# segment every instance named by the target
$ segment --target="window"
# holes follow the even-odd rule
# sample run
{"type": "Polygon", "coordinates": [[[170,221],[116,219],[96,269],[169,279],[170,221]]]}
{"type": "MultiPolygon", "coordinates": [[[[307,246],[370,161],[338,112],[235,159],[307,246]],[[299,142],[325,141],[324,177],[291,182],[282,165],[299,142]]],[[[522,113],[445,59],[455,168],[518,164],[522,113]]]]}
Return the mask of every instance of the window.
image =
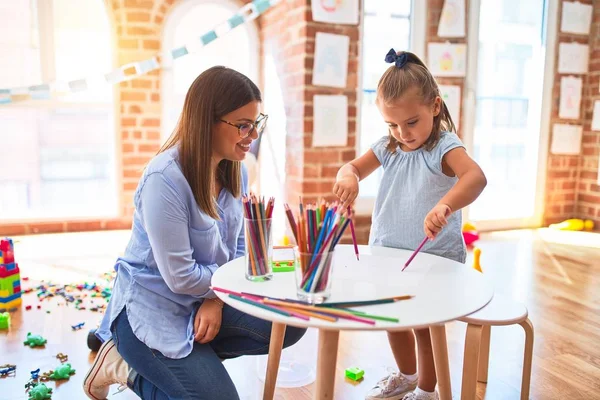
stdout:
{"type": "MultiPolygon", "coordinates": [[[[108,216],[117,214],[117,192],[115,174],[115,137],[113,87],[105,84],[82,92],[45,99],[22,101],[0,106],[0,202],[0,220],[18,220],[108,216]]],[[[3,54],[0,66],[0,88],[24,87],[50,82],[58,84],[90,76],[101,76],[112,69],[111,32],[103,0],[83,0],[75,2],[68,0],[20,1],[0,0],[0,50],[3,54]]]]}
{"type": "MultiPolygon", "coordinates": [[[[390,66],[384,62],[385,54],[393,47],[396,51],[409,50],[423,58],[424,37],[425,13],[425,2],[420,2],[408,0],[365,0],[362,39],[363,48],[361,58],[361,79],[362,83],[359,89],[360,104],[360,130],[358,148],[359,155],[365,153],[376,140],[387,134],[388,130],[375,104],[376,88],[382,73],[390,66]]],[[[360,197],[356,207],[359,212],[370,213],[382,173],[380,168],[368,178],[360,183],[360,197]]]]}
{"type": "MultiPolygon", "coordinates": [[[[173,131],[180,115],[188,88],[198,75],[205,70],[216,65],[223,65],[234,69],[244,74],[257,84],[259,51],[258,40],[258,33],[254,21],[237,27],[222,37],[193,53],[177,59],[163,69],[163,108],[162,131],[163,140],[167,139],[173,131]]],[[[212,29],[218,24],[227,20],[242,7],[244,3],[239,3],[229,0],[193,0],[183,2],[173,10],[166,22],[163,44],[164,59],[168,61],[170,50],[186,45],[212,29]]]]}

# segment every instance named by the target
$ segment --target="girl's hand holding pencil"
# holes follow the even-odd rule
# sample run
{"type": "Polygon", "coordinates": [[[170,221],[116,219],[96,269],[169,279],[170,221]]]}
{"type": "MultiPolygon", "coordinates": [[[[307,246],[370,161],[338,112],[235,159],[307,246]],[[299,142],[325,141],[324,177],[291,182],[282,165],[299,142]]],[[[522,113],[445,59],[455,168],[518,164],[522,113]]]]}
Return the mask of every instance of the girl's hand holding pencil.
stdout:
{"type": "Polygon", "coordinates": [[[346,208],[350,206],[354,201],[358,195],[359,191],[359,179],[357,175],[351,174],[346,174],[338,178],[333,188],[333,192],[338,198],[342,204],[342,208],[346,208]]]}
{"type": "Polygon", "coordinates": [[[445,204],[438,204],[426,215],[424,222],[424,230],[427,237],[432,241],[437,235],[448,223],[447,218],[452,212],[451,208],[445,204]]]}

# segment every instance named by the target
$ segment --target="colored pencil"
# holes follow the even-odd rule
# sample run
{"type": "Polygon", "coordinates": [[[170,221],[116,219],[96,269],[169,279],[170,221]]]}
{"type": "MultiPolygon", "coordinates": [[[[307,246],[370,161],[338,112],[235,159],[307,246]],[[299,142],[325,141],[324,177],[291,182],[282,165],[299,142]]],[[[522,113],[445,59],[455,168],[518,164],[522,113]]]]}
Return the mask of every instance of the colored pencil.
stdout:
{"type": "Polygon", "coordinates": [[[262,276],[267,274],[271,271],[270,258],[270,249],[272,245],[271,234],[271,219],[274,207],[274,198],[270,198],[266,203],[264,197],[260,198],[252,194],[248,195],[244,195],[242,200],[245,219],[245,231],[247,252],[249,260],[247,267],[247,274],[251,276],[262,276]]]}
{"type": "Polygon", "coordinates": [[[300,270],[302,274],[302,286],[306,292],[312,292],[321,291],[326,288],[329,279],[334,250],[349,223],[345,222],[350,219],[349,210],[347,215],[338,209],[337,203],[326,203],[322,200],[320,205],[314,204],[304,205],[300,196],[299,215],[295,218],[289,206],[285,203],[286,214],[291,230],[296,233],[295,237],[300,255],[298,261],[300,270]]]}
{"type": "Polygon", "coordinates": [[[234,294],[229,294],[229,298],[230,297],[242,302],[253,305],[257,307],[277,313],[281,315],[287,316],[289,317],[293,316],[289,312],[275,308],[265,304],[239,296],[233,295],[234,294]]]}
{"type": "Polygon", "coordinates": [[[351,210],[349,205],[347,208],[350,221],[350,226],[353,243],[355,254],[358,261],[359,259],[359,252],[357,244],[356,236],[353,221],[351,218],[351,210]]]}
{"type": "Polygon", "coordinates": [[[403,272],[409,264],[410,264],[417,254],[426,243],[429,240],[427,236],[426,236],[418,247],[407,261],[402,269],[403,272]]]}

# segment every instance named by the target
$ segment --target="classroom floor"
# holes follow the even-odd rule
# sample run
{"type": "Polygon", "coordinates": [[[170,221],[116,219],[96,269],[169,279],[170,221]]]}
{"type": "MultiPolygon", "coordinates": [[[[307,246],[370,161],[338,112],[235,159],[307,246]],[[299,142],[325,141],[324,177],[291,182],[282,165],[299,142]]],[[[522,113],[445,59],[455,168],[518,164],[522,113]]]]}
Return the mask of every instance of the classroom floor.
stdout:
{"type": "MultiPolygon", "coordinates": [[[[527,304],[535,330],[535,338],[531,395],[532,399],[600,399],[600,274],[600,235],[580,232],[557,232],[541,229],[484,234],[478,245],[482,250],[482,268],[492,279],[497,291],[527,304]]],[[[55,355],[60,352],[67,354],[76,373],[68,381],[47,383],[54,391],[52,399],[85,399],[80,385],[95,355],[88,351],[86,344],[87,330],[96,326],[101,317],[100,313],[89,311],[90,306],[106,303],[102,298],[91,298],[89,290],[80,306],[87,310],[77,310],[72,302],[68,307],[60,296],[39,302],[35,290],[42,280],[60,285],[91,283],[105,285],[115,259],[124,249],[128,239],[128,231],[115,231],[16,237],[15,254],[22,276],[30,279],[22,282],[23,289],[34,288],[33,292],[23,296],[23,309],[12,314],[11,331],[0,331],[0,364],[17,364],[17,375],[0,378],[0,400],[28,399],[23,387],[29,378],[29,371],[39,368],[44,372],[60,365],[55,355]],[[45,348],[37,349],[22,345],[28,332],[42,335],[49,340],[45,348]],[[84,329],[74,331],[70,326],[85,321],[84,329]],[[32,310],[26,312],[25,305],[33,305],[32,310]]],[[[347,333],[341,333],[335,399],[346,400],[363,399],[364,395],[394,362],[384,333],[347,333]],[[355,366],[365,369],[365,379],[357,385],[344,379],[344,368],[355,366]]],[[[520,326],[493,328],[491,339],[489,383],[478,385],[478,399],[519,399],[523,347],[523,335],[520,326]]],[[[262,399],[262,382],[259,378],[259,371],[264,371],[265,357],[247,357],[225,362],[243,400],[262,399]]],[[[282,367],[290,368],[280,375],[296,370],[314,373],[317,337],[316,331],[310,331],[299,344],[283,352],[282,367]]],[[[448,325],[447,331],[454,398],[460,398],[460,391],[465,325],[460,322],[448,325]]],[[[315,383],[298,388],[277,388],[275,399],[298,400],[311,398],[315,383]]],[[[117,387],[113,386],[109,398],[125,400],[138,398],[130,390],[115,395],[117,387]]]]}

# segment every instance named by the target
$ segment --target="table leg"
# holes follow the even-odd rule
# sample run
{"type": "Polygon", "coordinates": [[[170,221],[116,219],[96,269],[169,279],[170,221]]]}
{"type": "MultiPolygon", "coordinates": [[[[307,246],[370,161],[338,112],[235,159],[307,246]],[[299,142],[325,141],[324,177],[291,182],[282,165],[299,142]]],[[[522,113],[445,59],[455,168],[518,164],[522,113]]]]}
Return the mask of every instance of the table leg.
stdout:
{"type": "Polygon", "coordinates": [[[335,376],[339,337],[339,331],[335,330],[329,330],[319,329],[318,355],[316,385],[316,389],[314,398],[318,400],[332,400],[334,395],[335,376]]]}
{"type": "Polygon", "coordinates": [[[277,323],[273,323],[272,326],[270,339],[268,359],[263,396],[263,400],[272,400],[274,396],[280,359],[282,350],[286,328],[286,324],[277,323]]]}
{"type": "Polygon", "coordinates": [[[445,325],[430,326],[430,331],[434,358],[437,378],[438,382],[438,389],[440,397],[440,400],[452,400],[451,384],[449,366],[445,325]]]}

